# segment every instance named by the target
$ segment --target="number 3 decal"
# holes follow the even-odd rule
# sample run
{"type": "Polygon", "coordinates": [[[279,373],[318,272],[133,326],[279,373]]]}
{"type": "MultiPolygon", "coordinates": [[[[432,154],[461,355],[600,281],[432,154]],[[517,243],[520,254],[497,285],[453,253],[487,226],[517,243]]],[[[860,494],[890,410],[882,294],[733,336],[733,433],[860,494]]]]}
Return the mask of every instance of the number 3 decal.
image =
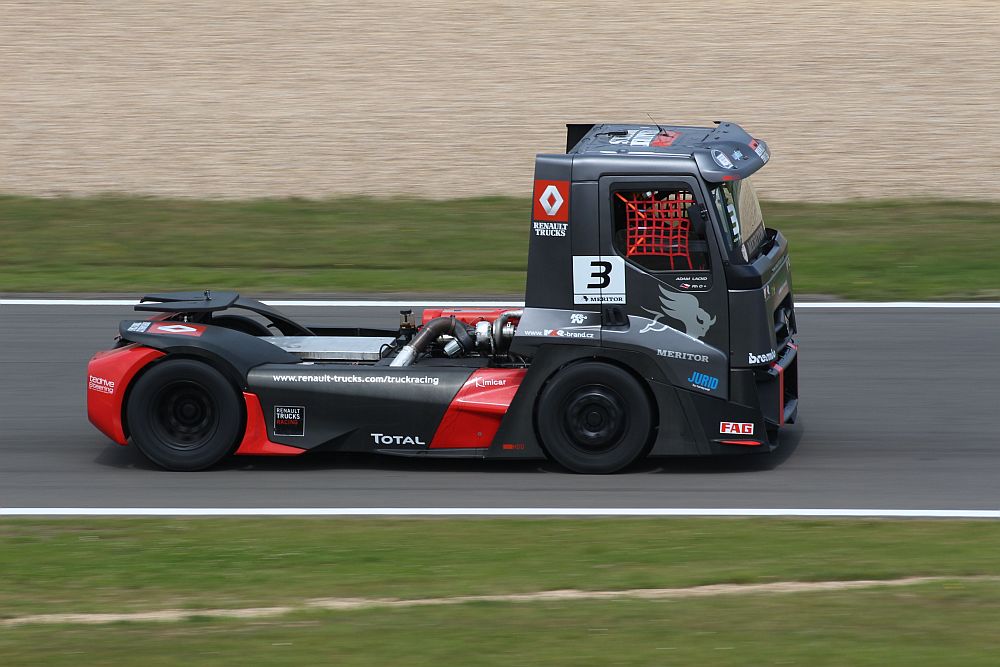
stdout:
{"type": "Polygon", "coordinates": [[[608,287],[611,281],[610,276],[612,269],[611,263],[606,261],[591,261],[591,267],[596,270],[591,274],[591,278],[596,279],[597,283],[591,283],[587,285],[587,289],[603,289],[608,287]]]}
{"type": "Polygon", "coordinates": [[[625,303],[625,264],[622,258],[614,256],[573,256],[574,304],[605,303],[625,303]]]}

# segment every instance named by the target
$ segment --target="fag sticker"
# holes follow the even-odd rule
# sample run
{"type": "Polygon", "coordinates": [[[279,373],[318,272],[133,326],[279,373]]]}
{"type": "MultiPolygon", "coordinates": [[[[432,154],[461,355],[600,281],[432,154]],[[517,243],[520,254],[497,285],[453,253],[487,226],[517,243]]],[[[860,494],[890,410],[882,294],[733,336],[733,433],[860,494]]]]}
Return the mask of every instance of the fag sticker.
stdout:
{"type": "Polygon", "coordinates": [[[155,323],[147,329],[147,333],[158,334],[167,334],[191,336],[197,337],[202,335],[205,330],[204,325],[175,323],[155,323]]]}
{"type": "Polygon", "coordinates": [[[533,221],[568,222],[569,181],[534,180],[533,221]]]}
{"type": "Polygon", "coordinates": [[[304,412],[305,410],[303,406],[275,406],[274,411],[274,436],[304,436],[304,412]]]}
{"type": "Polygon", "coordinates": [[[748,423],[720,422],[720,433],[724,434],[739,435],[754,435],[754,423],[748,423]]]}

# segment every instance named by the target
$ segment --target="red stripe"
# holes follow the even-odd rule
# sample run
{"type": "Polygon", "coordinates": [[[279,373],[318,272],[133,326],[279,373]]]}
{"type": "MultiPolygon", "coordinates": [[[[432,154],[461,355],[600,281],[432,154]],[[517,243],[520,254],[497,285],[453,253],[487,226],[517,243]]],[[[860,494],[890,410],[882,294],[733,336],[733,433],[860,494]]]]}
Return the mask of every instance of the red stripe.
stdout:
{"type": "Polygon", "coordinates": [[[778,371],[779,379],[779,426],[784,424],[784,368],[775,362],[770,365],[778,371]]]}
{"type": "Polygon", "coordinates": [[[427,324],[429,321],[438,317],[450,317],[452,316],[468,325],[473,326],[481,321],[493,321],[500,317],[500,315],[509,310],[516,310],[512,307],[507,308],[425,308],[422,313],[422,324],[427,324]]]}
{"type": "Polygon", "coordinates": [[[502,420],[526,373],[524,369],[479,369],[472,374],[453,399],[432,440],[429,448],[485,448],[490,446],[502,420]]]}
{"type": "Polygon", "coordinates": [[[247,421],[244,437],[235,453],[237,455],[260,455],[289,456],[302,454],[305,450],[269,441],[267,428],[259,398],[253,393],[243,392],[246,405],[247,421]]]}
{"type": "Polygon", "coordinates": [[[758,441],[746,440],[720,440],[719,442],[723,444],[732,445],[755,446],[760,446],[762,443],[758,441]]]}

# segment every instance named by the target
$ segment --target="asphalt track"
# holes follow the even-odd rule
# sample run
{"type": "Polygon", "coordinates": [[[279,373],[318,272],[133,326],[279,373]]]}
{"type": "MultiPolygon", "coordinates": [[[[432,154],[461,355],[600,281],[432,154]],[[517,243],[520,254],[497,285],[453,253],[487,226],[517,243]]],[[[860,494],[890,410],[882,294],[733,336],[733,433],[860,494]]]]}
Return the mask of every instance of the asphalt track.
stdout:
{"type": "MultiPolygon", "coordinates": [[[[630,473],[607,476],[567,475],[551,464],[423,460],[327,455],[285,459],[241,458],[214,470],[197,473],[167,473],[149,466],[132,448],[115,446],[88,424],[85,411],[85,367],[91,353],[110,344],[118,320],[131,314],[128,306],[0,305],[0,508],[449,508],[475,510],[494,508],[759,508],[950,510],[1000,510],[1000,404],[997,380],[1000,375],[1000,309],[818,308],[800,309],[800,423],[787,431],[784,449],[775,455],[752,460],[659,459],[645,464],[630,473]]],[[[306,321],[393,325],[397,317],[395,308],[354,307],[316,308],[288,307],[286,311],[306,321]]]]}

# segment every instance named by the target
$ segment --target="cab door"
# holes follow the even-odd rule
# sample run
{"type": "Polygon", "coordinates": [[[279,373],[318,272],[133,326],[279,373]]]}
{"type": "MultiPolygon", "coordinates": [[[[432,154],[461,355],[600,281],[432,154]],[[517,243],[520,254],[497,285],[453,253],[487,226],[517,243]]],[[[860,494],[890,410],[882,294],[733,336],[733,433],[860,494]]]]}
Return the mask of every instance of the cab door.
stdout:
{"type": "Polygon", "coordinates": [[[612,274],[619,268],[624,301],[619,304],[604,301],[602,338],[610,344],[642,348],[659,361],[676,385],[705,394],[728,398],[729,307],[723,264],[717,236],[708,215],[704,190],[697,179],[682,177],[642,177],[608,176],[600,179],[600,255],[608,259],[612,274]]]}

